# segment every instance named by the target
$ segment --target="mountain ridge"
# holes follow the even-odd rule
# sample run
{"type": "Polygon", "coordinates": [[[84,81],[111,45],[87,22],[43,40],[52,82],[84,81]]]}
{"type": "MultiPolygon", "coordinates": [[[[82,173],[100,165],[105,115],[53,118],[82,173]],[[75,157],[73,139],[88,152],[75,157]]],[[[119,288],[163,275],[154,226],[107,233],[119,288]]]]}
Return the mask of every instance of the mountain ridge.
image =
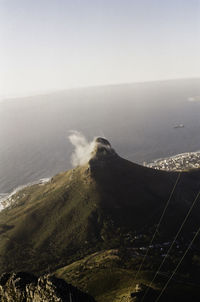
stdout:
{"type": "MultiPolygon", "coordinates": [[[[130,240],[137,234],[143,232],[147,233],[146,237],[150,236],[152,231],[157,223],[179,173],[160,171],[138,165],[122,158],[112,149],[110,143],[104,139],[97,138],[95,151],[87,164],[59,174],[55,176],[46,184],[28,187],[17,193],[15,197],[17,201],[15,205],[2,211],[0,215],[1,222],[0,227],[0,271],[27,271],[37,273],[44,273],[48,270],[54,270],[81,258],[88,254],[99,250],[133,244],[130,240]],[[131,238],[127,244],[124,238],[130,232],[131,238]]],[[[200,170],[188,172],[182,172],[181,177],[160,231],[160,238],[167,238],[173,235],[192,202],[199,187],[200,170]]],[[[190,221],[188,230],[192,231],[196,222],[199,218],[197,210],[192,217],[194,221],[190,221]]]]}

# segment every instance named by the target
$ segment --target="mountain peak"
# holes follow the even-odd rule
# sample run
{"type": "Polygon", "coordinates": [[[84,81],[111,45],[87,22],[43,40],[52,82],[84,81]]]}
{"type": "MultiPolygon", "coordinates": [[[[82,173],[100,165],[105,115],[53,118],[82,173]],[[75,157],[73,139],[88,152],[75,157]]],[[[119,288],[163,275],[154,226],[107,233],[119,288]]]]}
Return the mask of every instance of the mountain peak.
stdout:
{"type": "Polygon", "coordinates": [[[101,137],[97,137],[94,142],[95,143],[94,148],[91,155],[91,160],[102,160],[115,156],[117,156],[117,154],[113,148],[112,147],[110,143],[107,139],[101,137]]]}
{"type": "Polygon", "coordinates": [[[106,139],[101,137],[97,137],[95,140],[96,143],[99,144],[105,145],[111,147],[111,146],[110,142],[106,139]]]}

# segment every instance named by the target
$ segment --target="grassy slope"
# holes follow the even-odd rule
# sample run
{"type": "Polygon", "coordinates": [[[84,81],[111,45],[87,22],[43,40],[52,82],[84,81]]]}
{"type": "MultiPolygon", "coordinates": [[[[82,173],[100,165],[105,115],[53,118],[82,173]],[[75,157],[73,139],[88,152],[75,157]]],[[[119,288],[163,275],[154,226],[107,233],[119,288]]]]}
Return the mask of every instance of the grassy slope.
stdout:
{"type": "MultiPolygon", "coordinates": [[[[119,250],[116,249],[112,250],[108,250],[99,252],[88,256],[83,259],[73,263],[56,271],[55,275],[76,286],[82,290],[90,294],[95,298],[97,302],[109,302],[130,301],[130,293],[134,292],[136,283],[142,283],[148,285],[152,279],[154,275],[153,271],[149,270],[141,271],[136,280],[134,278],[137,268],[138,268],[138,260],[140,264],[141,259],[126,259],[126,266],[119,250]],[[129,260],[132,260],[132,265],[128,265],[129,260]]],[[[195,285],[187,284],[186,279],[185,283],[173,282],[167,289],[165,293],[162,297],[161,301],[189,301],[198,301],[199,293],[199,287],[195,285]]],[[[157,292],[152,300],[148,297],[147,301],[155,301],[155,296],[158,296],[160,289],[162,289],[167,279],[162,276],[158,276],[152,285],[152,286],[157,292]]]]}
{"type": "MultiPolygon", "coordinates": [[[[142,231],[147,230],[156,224],[176,179],[177,174],[153,170],[136,165],[118,157],[90,162],[91,170],[88,169],[88,165],[57,175],[49,183],[25,188],[14,197],[17,201],[16,205],[0,213],[0,272],[7,270],[23,270],[41,273],[61,267],[93,252],[118,246],[124,244],[123,237],[127,232],[142,231]]],[[[163,224],[163,230],[167,229],[167,233],[171,233],[187,209],[193,198],[199,184],[199,171],[190,173],[183,173],[171,206],[163,224]],[[177,210],[179,214],[177,219],[177,210]],[[170,226],[168,222],[170,217],[170,226]]]]}
{"type": "MultiPolygon", "coordinates": [[[[1,231],[0,249],[1,253],[7,252],[2,256],[0,262],[4,259],[9,268],[15,267],[23,270],[23,261],[25,270],[37,270],[49,266],[53,262],[61,265],[63,255],[66,261],[66,254],[72,254],[74,249],[80,246],[80,243],[86,242],[88,238],[89,218],[96,209],[98,201],[98,196],[96,191],[94,182],[90,179],[81,174],[86,170],[81,168],[57,175],[50,183],[43,185],[36,185],[22,190],[14,197],[20,202],[15,206],[0,213],[1,231]],[[30,256],[30,263],[28,263],[30,256]]],[[[91,242],[94,234],[90,234],[91,242]]]]}
{"type": "Polygon", "coordinates": [[[126,295],[134,289],[134,276],[133,271],[124,268],[121,264],[121,260],[118,254],[118,250],[114,250],[110,250],[98,252],[94,254],[90,255],[83,259],[73,263],[70,265],[59,269],[56,273],[57,276],[64,279],[73,284],[74,284],[86,292],[91,293],[91,295],[95,297],[98,302],[102,301],[107,302],[112,301],[116,301],[126,295]]]}

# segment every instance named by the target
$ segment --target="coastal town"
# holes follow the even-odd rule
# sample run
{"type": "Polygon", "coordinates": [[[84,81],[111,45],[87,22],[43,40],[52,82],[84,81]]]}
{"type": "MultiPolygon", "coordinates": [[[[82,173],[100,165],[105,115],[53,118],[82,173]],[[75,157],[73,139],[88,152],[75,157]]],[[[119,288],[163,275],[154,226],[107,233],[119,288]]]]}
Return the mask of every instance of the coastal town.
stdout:
{"type": "Polygon", "coordinates": [[[149,163],[143,162],[144,166],[160,170],[175,171],[184,171],[184,170],[200,168],[200,151],[196,151],[198,152],[191,152],[179,154],[171,157],[163,158],[155,160],[149,163]]]}

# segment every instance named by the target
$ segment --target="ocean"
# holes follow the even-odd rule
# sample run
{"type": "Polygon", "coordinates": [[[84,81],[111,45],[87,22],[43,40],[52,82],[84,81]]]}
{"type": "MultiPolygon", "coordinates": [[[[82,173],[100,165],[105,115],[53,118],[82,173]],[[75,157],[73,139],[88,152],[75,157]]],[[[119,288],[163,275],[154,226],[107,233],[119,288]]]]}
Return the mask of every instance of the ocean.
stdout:
{"type": "Polygon", "coordinates": [[[29,97],[1,100],[0,105],[0,195],[3,196],[18,187],[44,178],[48,178],[57,173],[71,168],[71,156],[73,148],[68,139],[69,131],[74,130],[82,132],[88,140],[92,140],[94,136],[105,136],[110,142],[119,155],[137,163],[149,162],[155,159],[174,155],[178,153],[195,151],[200,150],[200,79],[186,79],[155,82],[115,85],[110,86],[76,89],[29,97]]]}

